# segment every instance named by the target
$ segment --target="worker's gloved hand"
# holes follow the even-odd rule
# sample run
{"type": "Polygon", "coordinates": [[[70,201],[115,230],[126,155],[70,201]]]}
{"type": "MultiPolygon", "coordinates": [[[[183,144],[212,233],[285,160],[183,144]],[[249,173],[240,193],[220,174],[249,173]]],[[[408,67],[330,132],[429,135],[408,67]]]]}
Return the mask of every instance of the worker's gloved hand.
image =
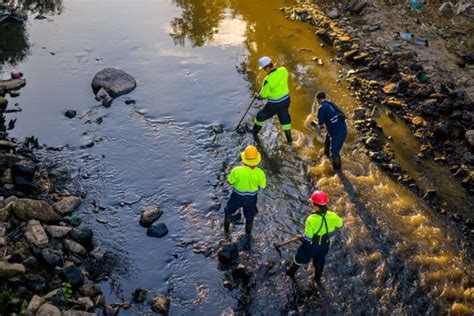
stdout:
{"type": "Polygon", "coordinates": [[[311,245],[311,241],[304,237],[306,236],[303,235],[299,235],[300,239],[300,241],[304,244],[302,245],[307,246],[311,245]]]}
{"type": "Polygon", "coordinates": [[[259,92],[255,92],[254,97],[260,99],[260,97],[259,92]]]}

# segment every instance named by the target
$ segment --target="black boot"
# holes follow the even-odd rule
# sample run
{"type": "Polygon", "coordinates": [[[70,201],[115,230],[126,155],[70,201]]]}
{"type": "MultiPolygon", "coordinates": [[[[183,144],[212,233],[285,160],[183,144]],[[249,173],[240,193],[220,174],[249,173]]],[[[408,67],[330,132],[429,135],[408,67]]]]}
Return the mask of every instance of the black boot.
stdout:
{"type": "Polygon", "coordinates": [[[340,170],[341,168],[341,158],[339,157],[335,158],[334,157],[332,161],[333,167],[336,170],[340,170]]]}
{"type": "Polygon", "coordinates": [[[325,139],[324,146],[324,153],[326,157],[330,158],[330,151],[331,141],[329,136],[327,134],[325,139]]]}
{"type": "Polygon", "coordinates": [[[263,128],[262,127],[256,124],[253,127],[252,131],[251,132],[255,140],[258,142],[258,135],[259,131],[263,128]]]}
{"type": "Polygon", "coordinates": [[[229,234],[230,230],[231,216],[226,214],[225,213],[224,224],[224,230],[226,234],[229,234]]]}
{"type": "Polygon", "coordinates": [[[292,264],[286,273],[287,276],[291,278],[295,278],[294,277],[296,273],[299,268],[299,266],[294,263],[292,263],[292,264]]]}
{"type": "Polygon", "coordinates": [[[285,130],[284,133],[285,131],[285,135],[287,140],[289,144],[291,144],[293,140],[292,139],[291,130],[285,130]]]}
{"type": "Polygon", "coordinates": [[[245,227],[245,231],[246,235],[251,235],[252,230],[253,226],[253,219],[252,221],[246,220],[245,227]]]}

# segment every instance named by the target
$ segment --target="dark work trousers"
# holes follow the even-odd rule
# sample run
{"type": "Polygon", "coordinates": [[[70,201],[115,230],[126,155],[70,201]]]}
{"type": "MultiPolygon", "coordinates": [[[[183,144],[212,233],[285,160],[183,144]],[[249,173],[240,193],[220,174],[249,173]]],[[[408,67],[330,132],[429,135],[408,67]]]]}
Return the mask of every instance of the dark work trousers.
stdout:
{"type": "Polygon", "coordinates": [[[290,100],[290,96],[287,99],[277,103],[273,103],[269,102],[266,104],[264,108],[257,113],[255,125],[262,127],[265,121],[271,118],[275,115],[279,115],[278,116],[282,129],[286,131],[291,129],[291,118],[289,112],[290,100]]]}
{"type": "Polygon", "coordinates": [[[342,147],[347,136],[347,128],[345,123],[341,123],[338,129],[329,131],[329,145],[328,142],[328,138],[326,138],[326,142],[325,146],[329,147],[330,145],[331,159],[335,159],[339,158],[342,147]]]}
{"type": "MultiPolygon", "coordinates": [[[[257,202],[257,194],[253,195],[242,195],[232,191],[229,201],[228,201],[224,211],[225,215],[224,222],[224,228],[226,232],[229,232],[230,223],[231,219],[231,215],[238,211],[239,208],[243,208],[244,215],[246,219],[246,226],[247,230],[251,230],[253,222],[254,217],[256,212],[257,202]]],[[[250,231],[246,232],[250,234],[250,231]]]]}
{"type": "Polygon", "coordinates": [[[330,243],[328,242],[320,244],[322,245],[312,244],[308,242],[304,242],[298,249],[296,254],[294,258],[294,263],[299,266],[308,264],[312,260],[315,270],[315,280],[320,283],[321,276],[324,268],[325,262],[325,256],[328,254],[330,243]]]}

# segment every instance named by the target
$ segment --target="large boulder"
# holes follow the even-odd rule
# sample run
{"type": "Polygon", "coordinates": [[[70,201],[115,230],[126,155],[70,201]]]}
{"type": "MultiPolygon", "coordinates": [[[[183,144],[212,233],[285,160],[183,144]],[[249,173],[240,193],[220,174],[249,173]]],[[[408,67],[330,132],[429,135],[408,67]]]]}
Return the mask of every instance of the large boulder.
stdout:
{"type": "Polygon", "coordinates": [[[148,227],[152,225],[155,221],[159,219],[163,213],[163,210],[159,208],[155,207],[154,207],[143,212],[140,217],[140,222],[139,220],[140,225],[144,227],[148,227]]]}
{"type": "Polygon", "coordinates": [[[69,215],[70,214],[74,212],[81,204],[81,200],[79,197],[73,196],[68,196],[64,197],[59,201],[53,204],[53,206],[54,210],[63,216],[69,215]]]}
{"type": "Polygon", "coordinates": [[[15,263],[11,263],[0,261],[0,279],[4,278],[6,279],[20,276],[24,274],[25,272],[25,266],[21,264],[15,263]]]}
{"type": "Polygon", "coordinates": [[[23,199],[18,199],[10,204],[10,211],[19,219],[25,221],[33,219],[43,222],[50,223],[57,222],[61,219],[59,215],[54,211],[51,205],[46,202],[41,200],[23,199]]]}
{"type": "Polygon", "coordinates": [[[37,311],[41,305],[42,304],[42,300],[40,296],[36,295],[34,295],[31,299],[26,310],[25,311],[25,315],[35,315],[37,311]]]}
{"type": "Polygon", "coordinates": [[[91,85],[95,95],[98,91],[102,88],[106,90],[112,97],[116,97],[130,92],[136,88],[136,82],[134,77],[122,70],[114,68],[105,68],[97,73],[94,77],[91,85]]]}

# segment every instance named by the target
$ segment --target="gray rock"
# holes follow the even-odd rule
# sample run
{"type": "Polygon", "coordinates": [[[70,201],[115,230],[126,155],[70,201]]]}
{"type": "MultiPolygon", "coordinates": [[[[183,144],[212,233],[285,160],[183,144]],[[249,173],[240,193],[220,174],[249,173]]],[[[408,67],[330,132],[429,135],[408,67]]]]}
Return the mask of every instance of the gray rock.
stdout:
{"type": "Polygon", "coordinates": [[[354,119],[357,120],[364,119],[366,115],[366,109],[364,108],[356,108],[354,111],[354,119]]]}
{"type": "Polygon", "coordinates": [[[49,242],[48,236],[46,234],[40,222],[36,220],[30,220],[27,225],[27,229],[25,235],[26,238],[32,243],[37,246],[42,248],[47,246],[49,242]]]}
{"type": "Polygon", "coordinates": [[[135,290],[132,295],[133,299],[133,301],[138,303],[142,303],[145,301],[148,294],[148,290],[144,289],[141,289],[139,288],[135,290]]]}
{"type": "Polygon", "coordinates": [[[37,295],[34,295],[30,301],[28,306],[26,310],[25,311],[25,315],[27,316],[31,316],[35,315],[37,311],[43,302],[42,301],[41,297],[37,295]]]}
{"type": "Polygon", "coordinates": [[[70,310],[68,311],[64,311],[62,315],[65,316],[97,316],[97,314],[95,313],[91,313],[83,311],[74,310],[70,310]]]}
{"type": "Polygon", "coordinates": [[[19,79],[1,80],[0,83],[0,92],[7,92],[11,90],[17,90],[26,85],[26,80],[22,78],[17,78],[19,79]]]}
{"type": "Polygon", "coordinates": [[[63,216],[69,215],[75,211],[81,204],[81,200],[79,197],[73,196],[68,196],[64,197],[59,201],[53,204],[53,207],[55,211],[59,214],[63,216]]]}
{"type": "Polygon", "coordinates": [[[72,253],[77,254],[81,256],[86,256],[87,254],[87,250],[80,244],[74,241],[67,239],[63,241],[65,242],[66,248],[72,253]]]}
{"type": "Polygon", "coordinates": [[[331,9],[327,14],[328,17],[332,19],[336,19],[336,18],[340,17],[340,14],[337,8],[335,8],[335,7],[331,9]]]}
{"type": "Polygon", "coordinates": [[[135,79],[129,74],[122,70],[113,68],[105,68],[96,74],[93,79],[92,84],[92,88],[95,94],[102,88],[106,90],[112,97],[116,97],[130,92],[135,89],[136,83],[135,79]]]}
{"type": "Polygon", "coordinates": [[[72,287],[76,288],[82,286],[84,283],[84,278],[80,269],[75,265],[70,265],[70,266],[63,268],[62,272],[64,277],[66,281],[70,283],[72,287]]]}
{"type": "Polygon", "coordinates": [[[12,168],[13,172],[17,175],[24,177],[28,179],[33,179],[38,168],[37,164],[29,160],[20,160],[15,163],[12,168]]]}
{"type": "Polygon", "coordinates": [[[474,147],[474,130],[472,129],[467,131],[466,130],[465,137],[471,147],[474,147]]]}
{"type": "Polygon", "coordinates": [[[8,100],[5,98],[0,96],[0,110],[3,111],[7,108],[8,104],[8,100]]]}
{"type": "Polygon", "coordinates": [[[144,227],[148,227],[152,225],[155,221],[159,219],[163,213],[163,210],[160,208],[154,207],[143,212],[140,217],[140,222],[139,220],[140,225],[144,227]]]}
{"type": "Polygon", "coordinates": [[[61,316],[61,311],[55,306],[51,304],[47,303],[44,303],[46,304],[41,305],[36,314],[36,316],[61,316]]]}
{"type": "Polygon", "coordinates": [[[441,16],[446,16],[454,13],[453,12],[454,7],[453,3],[449,2],[445,2],[439,7],[438,12],[441,16]]]}
{"type": "Polygon", "coordinates": [[[64,115],[68,118],[70,119],[74,118],[77,114],[78,113],[74,110],[67,110],[64,115]]]}
{"type": "Polygon", "coordinates": [[[47,267],[52,268],[59,267],[57,266],[62,267],[64,262],[63,259],[61,251],[49,248],[46,248],[41,250],[41,258],[42,262],[46,264],[47,267]]]}
{"type": "Polygon", "coordinates": [[[168,234],[168,230],[167,226],[163,223],[159,223],[159,224],[152,226],[147,229],[147,236],[159,238],[166,236],[168,234]]]}
{"type": "Polygon", "coordinates": [[[25,199],[19,199],[9,204],[10,210],[14,216],[21,220],[26,221],[31,219],[35,219],[44,222],[48,223],[57,222],[60,220],[60,217],[47,202],[39,200],[25,199]]]}
{"type": "Polygon", "coordinates": [[[170,306],[170,299],[168,296],[162,295],[158,295],[152,300],[151,305],[152,310],[157,313],[164,315],[168,315],[170,306]]]}
{"type": "Polygon", "coordinates": [[[82,226],[75,228],[71,231],[71,238],[78,243],[86,245],[91,243],[93,236],[93,230],[88,227],[80,227],[82,226]]]}
{"type": "Polygon", "coordinates": [[[2,261],[0,261],[0,279],[7,279],[17,277],[23,275],[25,272],[25,266],[21,264],[15,263],[10,263],[2,261]]]}
{"type": "Polygon", "coordinates": [[[45,230],[51,237],[56,238],[63,238],[69,234],[72,230],[72,228],[71,227],[59,226],[51,225],[47,225],[46,227],[45,225],[45,230]]]}
{"type": "Polygon", "coordinates": [[[88,297],[80,297],[79,299],[78,297],[78,302],[84,310],[88,311],[94,307],[94,302],[88,297]]]}
{"type": "Polygon", "coordinates": [[[365,140],[365,144],[366,144],[368,148],[375,150],[380,150],[383,146],[383,145],[379,139],[373,136],[371,136],[365,140]]]}
{"type": "Polygon", "coordinates": [[[87,283],[89,284],[84,284],[84,285],[80,287],[79,292],[84,296],[85,296],[93,298],[101,294],[102,294],[102,292],[99,286],[93,283],[87,283]]]}
{"type": "Polygon", "coordinates": [[[5,222],[9,218],[10,214],[9,210],[7,209],[9,208],[1,208],[0,211],[0,222],[5,222]]]}

